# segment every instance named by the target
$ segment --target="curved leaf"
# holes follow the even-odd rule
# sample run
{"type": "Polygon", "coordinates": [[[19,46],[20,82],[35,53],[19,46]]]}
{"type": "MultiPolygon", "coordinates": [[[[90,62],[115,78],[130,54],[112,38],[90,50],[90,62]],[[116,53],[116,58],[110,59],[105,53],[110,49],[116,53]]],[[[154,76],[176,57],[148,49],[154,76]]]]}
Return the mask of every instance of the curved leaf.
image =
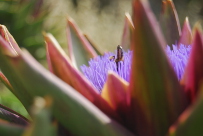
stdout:
{"type": "Polygon", "coordinates": [[[74,19],[68,18],[67,23],[67,36],[69,53],[71,61],[75,66],[75,63],[80,70],[80,66],[84,65],[83,64],[87,65],[90,58],[93,58],[97,56],[97,54],[91,45],[87,40],[79,29],[78,27],[73,20],[74,19]]]}
{"type": "Polygon", "coordinates": [[[191,45],[192,41],[192,35],[190,26],[189,21],[187,16],[186,19],[185,19],[181,34],[178,44],[180,45],[181,44],[187,45],[191,45]]]}
{"type": "Polygon", "coordinates": [[[20,51],[20,49],[18,45],[13,37],[9,32],[5,26],[4,25],[0,25],[0,33],[3,38],[8,42],[11,48],[15,49],[15,51],[18,51],[16,52],[20,51]]]}
{"type": "Polygon", "coordinates": [[[102,94],[101,95],[110,105],[122,118],[123,123],[124,122],[127,121],[126,118],[128,115],[129,108],[127,104],[127,90],[129,86],[129,83],[121,78],[112,71],[108,73],[107,79],[102,90],[102,94]]]}
{"type": "Polygon", "coordinates": [[[65,53],[55,39],[51,34],[46,34],[44,35],[47,46],[46,45],[49,54],[48,54],[50,59],[50,63],[54,74],[71,86],[76,90],[79,92],[96,106],[105,113],[111,117],[119,120],[117,115],[108,104],[100,95],[96,89],[78,70],[74,68],[69,59],[66,55],[65,53]]]}
{"type": "MultiPolygon", "coordinates": [[[[8,54],[13,56],[17,56],[20,51],[20,49],[18,45],[13,37],[9,32],[5,26],[4,25],[0,25],[0,34],[2,37],[0,39],[1,44],[2,42],[4,43],[6,42],[10,45],[8,46],[3,46],[6,44],[2,44],[4,49],[3,49],[5,54],[8,54]]],[[[26,110],[29,110],[29,106],[30,106],[32,102],[30,100],[29,96],[24,90],[23,88],[20,92],[15,92],[15,91],[12,86],[7,79],[1,71],[0,73],[0,79],[13,94],[14,92],[14,94],[23,104],[25,106],[26,110]],[[20,94],[25,94],[23,95],[20,94]]]]}
{"type": "Polygon", "coordinates": [[[92,43],[94,42],[89,38],[89,35],[88,37],[85,33],[84,36],[91,45],[95,51],[96,51],[97,55],[101,55],[105,53],[101,51],[95,44],[96,43],[92,43]]]}
{"type": "Polygon", "coordinates": [[[172,47],[172,44],[175,44],[179,39],[180,34],[181,36],[181,31],[178,15],[173,2],[172,0],[163,0],[162,3],[162,10],[160,18],[160,24],[162,28],[163,33],[165,37],[167,44],[172,47]]]}
{"type": "Polygon", "coordinates": [[[174,71],[171,66],[168,60],[164,51],[166,44],[157,22],[146,0],[135,0],[133,4],[133,15],[132,17],[135,29],[132,33],[132,43],[131,43],[133,51],[132,69],[130,83],[130,89],[129,96],[131,107],[132,118],[129,118],[129,122],[131,122],[132,129],[140,136],[162,136],[166,134],[170,125],[177,119],[181,112],[185,109],[186,105],[186,97],[184,93],[181,89],[177,78],[174,71]]]}
{"type": "Polygon", "coordinates": [[[13,93],[13,88],[8,80],[0,70],[0,79],[5,86],[10,90],[12,90],[13,93]]]}
{"type": "Polygon", "coordinates": [[[12,85],[15,90],[20,91],[21,87],[25,88],[32,97],[32,101],[35,96],[39,96],[44,97],[42,96],[48,95],[53,98],[53,109],[52,109],[54,117],[60,122],[72,133],[76,135],[83,135],[94,136],[98,134],[101,136],[130,136],[134,135],[120,125],[118,123],[111,119],[103,113],[89,101],[77,92],[67,84],[62,81],[41,66],[34,58],[30,56],[30,54],[25,51],[19,53],[19,55],[14,57],[9,55],[4,54],[4,51],[2,51],[2,46],[10,46],[5,42],[0,42],[0,67],[12,85]],[[13,75],[12,78],[8,75],[13,75]]]}
{"type": "Polygon", "coordinates": [[[130,29],[132,29],[133,28],[134,30],[134,27],[130,14],[128,13],[125,14],[125,19],[123,31],[121,45],[125,51],[129,50],[130,48],[130,29]]]}
{"type": "Polygon", "coordinates": [[[203,40],[201,30],[196,25],[195,31],[194,29],[195,33],[194,37],[191,47],[192,45],[192,47],[190,55],[182,81],[182,84],[184,84],[186,93],[188,93],[188,96],[192,103],[193,102],[194,102],[196,98],[196,96],[198,89],[199,85],[203,78],[203,58],[203,40]]]}
{"type": "MultiPolygon", "coordinates": [[[[32,103],[30,94],[28,94],[28,93],[21,85],[16,83],[17,82],[10,83],[11,85],[10,87],[9,82],[6,81],[8,77],[8,75],[5,79],[4,77],[4,73],[2,73],[1,76],[1,80],[3,80],[3,84],[4,82],[7,87],[8,85],[8,87],[17,98],[21,101],[24,106],[25,106],[26,110],[29,110],[29,107],[32,103]],[[15,86],[19,86],[19,88],[22,88],[17,91],[11,86],[14,86],[15,83],[15,86]]],[[[4,39],[0,36],[0,46],[1,44],[0,52],[3,52],[4,55],[9,55],[13,57],[18,56],[19,50],[18,52],[12,48],[11,44],[4,39]],[[8,46],[5,45],[10,45],[8,46]]],[[[9,78],[13,78],[15,76],[11,74],[10,73],[9,78]]],[[[11,71],[13,70],[9,68],[6,70],[11,70],[11,71]]]]}
{"type": "Polygon", "coordinates": [[[28,118],[27,120],[24,116],[23,116],[16,112],[10,109],[9,108],[2,105],[0,105],[0,119],[7,121],[11,123],[13,123],[19,125],[25,126],[29,124],[28,118]]]}

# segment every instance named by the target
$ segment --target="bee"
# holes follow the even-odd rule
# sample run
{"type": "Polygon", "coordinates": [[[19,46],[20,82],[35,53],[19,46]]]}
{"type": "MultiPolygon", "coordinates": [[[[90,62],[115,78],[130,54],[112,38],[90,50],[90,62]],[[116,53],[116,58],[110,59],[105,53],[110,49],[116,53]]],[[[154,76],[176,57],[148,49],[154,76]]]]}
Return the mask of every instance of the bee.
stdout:
{"type": "Polygon", "coordinates": [[[118,45],[117,48],[117,56],[115,60],[115,56],[108,57],[110,58],[108,59],[115,61],[116,62],[117,70],[118,72],[118,64],[119,62],[124,60],[123,53],[123,51],[122,46],[118,45]]]}
{"type": "Polygon", "coordinates": [[[119,44],[117,47],[117,57],[115,61],[116,62],[123,61],[123,57],[124,59],[123,54],[123,50],[121,46],[119,44]]]}

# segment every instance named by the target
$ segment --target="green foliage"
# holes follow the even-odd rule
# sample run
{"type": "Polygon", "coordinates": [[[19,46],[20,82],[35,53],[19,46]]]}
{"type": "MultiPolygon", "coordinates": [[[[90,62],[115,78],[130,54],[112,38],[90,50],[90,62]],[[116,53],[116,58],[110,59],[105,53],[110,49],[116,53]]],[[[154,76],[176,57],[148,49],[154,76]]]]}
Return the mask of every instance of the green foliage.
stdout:
{"type": "MultiPolygon", "coordinates": [[[[174,6],[167,6],[167,11],[163,15],[162,20],[167,27],[162,27],[162,31],[157,21],[151,10],[147,0],[134,0],[132,5],[133,9],[132,22],[129,13],[127,16],[122,39],[122,44],[126,45],[126,49],[131,48],[133,53],[130,79],[129,84],[118,77],[114,73],[110,74],[108,79],[105,85],[106,93],[100,95],[96,89],[80,72],[76,67],[74,63],[81,65],[88,62],[89,57],[96,57],[97,53],[92,46],[93,44],[84,35],[74,23],[72,20],[68,20],[67,32],[67,36],[69,51],[68,57],[51,34],[44,33],[46,45],[49,71],[42,66],[24,49],[21,50],[4,25],[0,25],[0,79],[23,104],[31,117],[31,121],[14,111],[0,104],[0,133],[5,135],[28,136],[53,136],[57,135],[92,136],[156,136],[171,135],[184,136],[190,134],[202,135],[202,131],[201,127],[203,123],[202,110],[203,112],[202,89],[203,74],[203,42],[202,31],[199,26],[194,29],[195,35],[193,36],[191,54],[182,80],[179,82],[164,51],[165,45],[175,42],[179,35],[174,36],[170,29],[177,32],[181,31],[180,36],[183,42],[189,37],[186,33],[190,32],[189,24],[180,31],[179,22],[175,19],[177,18],[174,6]],[[169,33],[165,35],[161,32],[169,33]],[[14,130],[10,133],[9,134],[9,130],[14,130]]],[[[16,1],[4,1],[3,7],[9,9],[7,15],[3,21],[7,20],[9,29],[14,37],[17,37],[17,42],[24,46],[35,55],[38,41],[34,34],[41,30],[44,14],[40,14],[31,8],[36,6],[34,0],[28,4],[20,3],[16,1]],[[27,35],[22,38],[20,34],[27,35]]],[[[11,102],[13,97],[9,94],[4,102],[9,101],[7,105],[11,102]],[[11,96],[10,101],[8,96],[11,96]]],[[[121,56],[123,52],[118,51],[121,56]]],[[[173,2],[169,0],[163,2],[173,2]]]]}
{"type": "Polygon", "coordinates": [[[0,1],[0,24],[4,24],[12,34],[15,38],[20,47],[23,47],[29,50],[34,57],[38,59],[43,59],[45,56],[45,52],[40,54],[41,53],[37,53],[42,50],[42,45],[44,44],[42,34],[41,36],[41,32],[43,29],[43,24],[46,16],[49,11],[49,9],[43,10],[42,4],[43,0],[36,0],[24,1],[16,0],[6,1],[2,0],[4,1],[0,1]]]}
{"type": "Polygon", "coordinates": [[[30,118],[30,117],[26,110],[20,101],[16,97],[13,93],[6,88],[2,86],[2,84],[0,84],[2,87],[0,87],[1,88],[0,93],[1,94],[0,97],[0,104],[4,105],[10,108],[19,113],[28,118],[30,118]]]}

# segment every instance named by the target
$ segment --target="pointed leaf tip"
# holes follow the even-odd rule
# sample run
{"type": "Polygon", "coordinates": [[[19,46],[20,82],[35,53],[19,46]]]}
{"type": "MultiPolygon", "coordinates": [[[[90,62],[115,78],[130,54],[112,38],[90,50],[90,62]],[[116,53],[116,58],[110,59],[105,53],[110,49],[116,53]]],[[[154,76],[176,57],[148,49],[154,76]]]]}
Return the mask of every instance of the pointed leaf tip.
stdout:
{"type": "Polygon", "coordinates": [[[97,45],[96,47],[96,44],[90,39],[88,35],[84,34],[84,36],[91,45],[98,55],[101,55],[105,53],[101,50],[100,51],[100,47],[99,49],[97,45]]]}
{"type": "Polygon", "coordinates": [[[80,66],[82,66],[84,64],[88,64],[89,59],[92,58],[96,57],[97,55],[96,51],[93,48],[86,38],[85,38],[83,34],[72,18],[68,18],[67,21],[67,35],[69,54],[71,61],[75,64],[77,64],[77,66],[80,70],[80,66]]]}
{"type": "Polygon", "coordinates": [[[108,72],[107,80],[102,90],[102,94],[101,95],[109,104],[122,118],[124,122],[125,121],[127,120],[125,119],[127,115],[125,114],[129,113],[127,111],[128,106],[127,105],[127,90],[129,86],[129,83],[122,79],[115,73],[113,71],[109,71],[111,72],[108,72]]]}
{"type": "Polygon", "coordinates": [[[57,49],[60,53],[61,54],[64,56],[66,56],[66,54],[60,46],[56,39],[54,37],[51,33],[43,33],[44,38],[46,42],[46,45],[50,47],[49,45],[54,46],[56,49],[57,47],[57,49]]]}
{"type": "MultiPolygon", "coordinates": [[[[0,36],[0,67],[2,71],[3,74],[5,74],[6,78],[4,78],[4,75],[1,75],[1,77],[6,86],[13,92],[16,97],[20,100],[27,110],[28,110],[31,103],[30,94],[27,93],[25,89],[21,86],[17,85],[18,86],[17,89],[13,87],[16,85],[16,82],[11,82],[10,78],[11,79],[15,77],[11,74],[6,73],[13,68],[5,68],[5,65],[10,65],[10,63],[17,63],[19,60],[20,53],[22,53],[23,52],[19,50],[18,52],[12,48],[8,42],[0,36]],[[7,79],[8,77],[8,81],[7,79]]],[[[13,69],[12,71],[14,72],[13,69]]],[[[14,67],[16,67],[15,65],[14,67]]]]}
{"type": "Polygon", "coordinates": [[[166,39],[168,45],[172,47],[172,43],[173,44],[177,41],[179,40],[179,36],[181,35],[181,31],[178,15],[173,2],[172,0],[165,0],[163,1],[162,2],[162,11],[160,17],[160,24],[164,35],[166,39]]]}
{"type": "Polygon", "coordinates": [[[121,45],[125,51],[129,50],[130,48],[130,37],[131,31],[135,30],[134,29],[134,26],[132,20],[132,19],[129,13],[125,13],[125,17],[124,24],[123,32],[122,36],[121,45]]]}
{"type": "Polygon", "coordinates": [[[190,26],[188,17],[185,18],[187,19],[185,19],[181,34],[178,44],[178,45],[182,44],[187,45],[185,46],[191,45],[192,41],[192,35],[190,26]]]}
{"type": "Polygon", "coordinates": [[[131,25],[133,27],[134,27],[131,16],[127,11],[125,14],[125,16],[131,25]]]}
{"type": "Polygon", "coordinates": [[[174,71],[171,66],[166,55],[164,50],[166,45],[165,39],[164,39],[155,17],[151,10],[147,1],[135,0],[133,4],[133,16],[132,16],[135,29],[132,35],[132,41],[131,45],[133,50],[132,69],[130,81],[129,94],[127,99],[130,99],[131,113],[131,118],[127,121],[130,122],[131,130],[139,135],[146,136],[162,136],[166,134],[170,125],[175,121],[180,114],[186,107],[186,98],[184,93],[181,89],[177,78],[174,71]]]}
{"type": "MultiPolygon", "coordinates": [[[[116,122],[107,116],[103,112],[93,105],[86,99],[78,93],[71,87],[62,81],[42,67],[29,53],[23,50],[21,54],[19,55],[19,59],[18,63],[14,63],[13,58],[6,57],[0,53],[1,56],[5,57],[6,61],[11,63],[5,63],[4,67],[1,67],[7,75],[13,75],[13,77],[10,76],[8,79],[14,83],[16,88],[19,87],[17,91],[20,91],[20,87],[26,89],[28,93],[32,95],[31,100],[38,95],[42,97],[48,95],[52,97],[54,102],[52,109],[51,109],[54,116],[57,120],[62,123],[62,125],[72,133],[79,135],[83,135],[94,136],[99,133],[102,136],[114,135],[117,136],[129,136],[133,135],[127,130],[116,122]],[[31,74],[32,78],[29,78],[31,74]],[[88,128],[94,128],[93,130],[88,128]]],[[[106,106],[103,102],[100,103],[105,107],[106,106]]],[[[24,93],[20,94],[24,96],[24,93]]]]}
{"type": "Polygon", "coordinates": [[[187,66],[186,67],[185,73],[182,80],[182,84],[186,85],[185,86],[185,90],[188,95],[188,96],[191,101],[191,102],[195,102],[194,101],[196,97],[199,85],[201,80],[203,80],[203,70],[202,72],[203,66],[203,41],[201,29],[196,25],[194,32],[195,33],[193,39],[191,47],[192,45],[192,47],[190,55],[187,66]]]}
{"type": "Polygon", "coordinates": [[[16,53],[20,51],[20,49],[18,45],[12,35],[11,35],[6,27],[7,26],[1,25],[0,26],[0,34],[7,43],[8,41],[9,46],[14,50],[15,50],[16,53]]]}
{"type": "MultiPolygon", "coordinates": [[[[49,42],[52,42],[50,40],[52,36],[49,37],[48,34],[45,31],[42,32],[42,35],[43,35],[45,42],[45,46],[46,46],[46,59],[47,59],[47,64],[48,64],[49,71],[53,73],[53,68],[52,68],[52,64],[51,64],[50,55],[49,55],[49,51],[47,46],[48,46],[48,44],[50,44],[49,42]]],[[[54,40],[53,40],[54,41],[54,40]]],[[[54,43],[54,42],[53,43],[54,43]]]]}
{"type": "Polygon", "coordinates": [[[9,90],[13,92],[13,88],[8,80],[2,72],[0,70],[0,79],[3,83],[9,90]]]}
{"type": "MultiPolygon", "coordinates": [[[[203,32],[202,27],[200,22],[196,22],[194,25],[192,32],[192,36],[193,34],[194,36],[197,31],[201,34],[203,34],[203,32]]],[[[194,39],[194,38],[193,37],[193,39],[194,39]]]]}
{"type": "Polygon", "coordinates": [[[50,59],[50,63],[54,74],[60,78],[62,80],[71,86],[85,97],[94,104],[105,113],[110,116],[114,118],[115,118],[119,117],[117,115],[104,99],[102,98],[94,86],[76,69],[71,65],[71,61],[69,59],[65,54],[61,47],[57,44],[55,43],[54,45],[55,38],[52,36],[48,35],[45,39],[47,38],[47,49],[49,54],[48,54],[50,59]]]}
{"type": "Polygon", "coordinates": [[[0,36],[0,50],[3,54],[13,57],[18,56],[18,53],[10,46],[8,42],[4,39],[2,38],[4,37],[0,36]]]}

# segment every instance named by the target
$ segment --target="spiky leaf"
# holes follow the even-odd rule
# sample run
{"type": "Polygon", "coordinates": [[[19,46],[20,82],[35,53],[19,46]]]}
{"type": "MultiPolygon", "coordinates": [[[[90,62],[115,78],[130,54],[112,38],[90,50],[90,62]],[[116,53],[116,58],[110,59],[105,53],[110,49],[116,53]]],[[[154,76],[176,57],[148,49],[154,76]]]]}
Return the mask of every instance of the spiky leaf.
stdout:
{"type": "Polygon", "coordinates": [[[133,58],[132,67],[132,72],[130,82],[130,95],[129,93],[131,107],[132,111],[132,118],[128,119],[131,123],[132,129],[140,136],[162,136],[166,134],[169,126],[173,123],[184,109],[186,105],[184,92],[181,89],[177,78],[165,54],[164,49],[166,43],[161,32],[159,27],[151,10],[150,9],[147,1],[135,0],[133,4],[133,16],[132,16],[135,29],[132,33],[133,38],[132,39],[133,58]]]}
{"type": "Polygon", "coordinates": [[[91,45],[87,40],[79,29],[78,27],[73,20],[74,19],[68,18],[67,23],[67,37],[68,43],[69,55],[72,62],[75,65],[80,69],[80,66],[84,64],[88,64],[89,59],[97,56],[97,54],[91,45]]]}
{"type": "Polygon", "coordinates": [[[180,34],[181,36],[181,31],[178,15],[173,2],[172,0],[166,0],[162,1],[162,11],[160,17],[160,24],[164,35],[166,39],[167,44],[172,47],[172,44],[175,44],[179,39],[180,34]]]}
{"type": "Polygon", "coordinates": [[[117,75],[113,72],[109,72],[107,78],[107,80],[102,90],[102,94],[101,95],[110,105],[122,118],[124,123],[126,120],[125,118],[128,113],[128,109],[129,107],[127,105],[127,90],[129,86],[129,83],[122,79],[117,75]]]}
{"type": "Polygon", "coordinates": [[[74,88],[90,101],[105,113],[115,119],[119,119],[118,118],[117,114],[113,110],[108,104],[100,95],[96,89],[77,69],[75,69],[70,60],[66,55],[65,53],[55,39],[51,34],[45,34],[45,40],[47,44],[48,58],[50,58],[50,61],[52,72],[56,75],[61,79],[74,88]]]}
{"type": "Polygon", "coordinates": [[[0,42],[0,67],[16,91],[20,91],[23,87],[31,96],[31,100],[38,95],[42,97],[48,95],[53,98],[53,107],[52,111],[55,118],[60,122],[72,133],[76,135],[84,135],[93,136],[97,135],[106,136],[124,136],[128,135],[129,136],[134,135],[120,125],[118,123],[111,119],[103,113],[90,102],[71,87],[43,68],[29,53],[24,50],[23,52],[19,52],[17,56],[9,52],[5,54],[4,51],[3,46],[9,47],[8,43],[4,42],[0,42]]]}
{"type": "Polygon", "coordinates": [[[95,51],[96,51],[97,55],[101,55],[105,52],[102,52],[94,42],[90,39],[88,35],[84,34],[84,36],[91,45],[95,51]]]}
{"type": "Polygon", "coordinates": [[[187,45],[191,45],[192,41],[192,35],[190,26],[189,21],[187,16],[186,19],[185,19],[181,34],[178,44],[179,42],[179,46],[181,44],[187,45]]]}
{"type": "Polygon", "coordinates": [[[125,15],[125,19],[123,31],[121,45],[125,51],[129,50],[130,48],[130,29],[134,29],[134,27],[131,17],[129,13],[126,13],[125,15]]]}
{"type": "Polygon", "coordinates": [[[196,98],[196,94],[197,95],[198,88],[203,78],[203,58],[203,41],[202,34],[200,28],[196,27],[194,31],[195,31],[195,33],[193,41],[191,47],[192,45],[192,48],[189,60],[188,59],[188,63],[186,67],[185,73],[182,80],[182,84],[184,84],[186,93],[188,93],[188,96],[193,103],[196,98]]]}

